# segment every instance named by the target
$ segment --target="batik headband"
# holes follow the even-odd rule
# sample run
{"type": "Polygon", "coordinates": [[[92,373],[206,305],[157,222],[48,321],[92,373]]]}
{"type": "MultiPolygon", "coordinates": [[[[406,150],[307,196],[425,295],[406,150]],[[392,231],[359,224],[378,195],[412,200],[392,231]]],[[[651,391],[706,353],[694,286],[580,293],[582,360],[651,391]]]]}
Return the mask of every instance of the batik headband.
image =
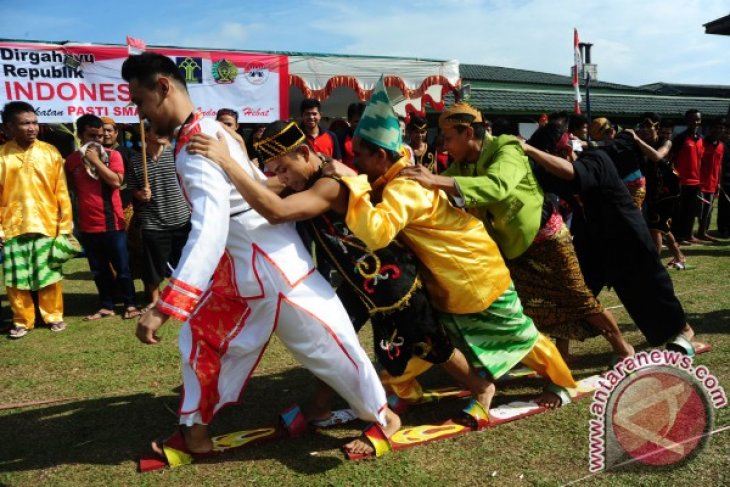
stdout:
{"type": "Polygon", "coordinates": [[[274,158],[279,157],[295,149],[305,142],[305,136],[299,127],[293,120],[278,132],[270,136],[255,143],[255,147],[263,157],[263,162],[266,163],[274,158]]]}

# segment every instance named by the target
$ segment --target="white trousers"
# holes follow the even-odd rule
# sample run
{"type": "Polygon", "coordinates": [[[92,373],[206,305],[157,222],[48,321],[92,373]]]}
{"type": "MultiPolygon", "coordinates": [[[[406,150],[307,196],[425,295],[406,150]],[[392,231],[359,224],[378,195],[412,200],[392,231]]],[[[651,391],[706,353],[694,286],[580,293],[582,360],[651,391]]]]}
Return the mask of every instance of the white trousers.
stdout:
{"type": "Polygon", "coordinates": [[[181,425],[207,424],[221,407],[238,401],[263,354],[272,334],[276,333],[280,340],[298,361],[345,399],[362,420],[385,423],[386,396],[375,369],[360,344],[347,313],[331,287],[318,272],[314,271],[299,283],[289,283],[276,266],[260,253],[254,263],[257,278],[263,287],[263,297],[245,299],[237,297],[230,290],[236,283],[215,282],[235,274],[232,269],[228,272],[216,271],[214,282],[179,333],[179,346],[183,361],[184,392],[179,413],[181,425]]]}

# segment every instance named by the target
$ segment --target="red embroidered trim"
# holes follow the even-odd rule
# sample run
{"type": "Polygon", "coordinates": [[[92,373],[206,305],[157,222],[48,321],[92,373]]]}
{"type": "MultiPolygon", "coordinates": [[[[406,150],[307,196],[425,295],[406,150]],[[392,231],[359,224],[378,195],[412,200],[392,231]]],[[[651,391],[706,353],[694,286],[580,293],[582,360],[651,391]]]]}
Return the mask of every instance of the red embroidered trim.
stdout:
{"type": "Polygon", "coordinates": [[[186,291],[196,295],[198,297],[202,296],[203,291],[181,280],[171,277],[169,280],[169,284],[183,291],[186,291]]]}
{"type": "Polygon", "coordinates": [[[197,296],[192,296],[186,292],[177,290],[174,285],[170,284],[165,288],[161,294],[158,304],[160,311],[175,317],[179,319],[186,320],[195,308],[199,300],[197,296]]]}

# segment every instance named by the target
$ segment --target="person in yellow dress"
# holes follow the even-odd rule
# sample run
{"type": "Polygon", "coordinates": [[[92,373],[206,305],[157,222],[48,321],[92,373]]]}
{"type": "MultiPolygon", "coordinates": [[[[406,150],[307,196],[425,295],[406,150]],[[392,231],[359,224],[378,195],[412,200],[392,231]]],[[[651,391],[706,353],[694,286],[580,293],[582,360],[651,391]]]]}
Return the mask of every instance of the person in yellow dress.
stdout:
{"type": "Polygon", "coordinates": [[[9,102],[4,107],[1,120],[12,139],[0,148],[0,240],[4,245],[4,281],[9,302],[13,312],[13,327],[10,332],[10,338],[22,338],[35,324],[35,309],[31,291],[38,291],[38,303],[43,320],[55,332],[64,330],[61,264],[76,252],[75,238],[71,237],[72,229],[71,205],[61,155],[55,147],[37,139],[39,128],[37,116],[32,106],[24,102],[9,102]]]}
{"type": "MultiPolygon", "coordinates": [[[[372,250],[382,249],[396,239],[410,249],[420,260],[423,281],[440,320],[447,330],[454,344],[464,352],[474,365],[482,367],[487,371],[489,380],[496,380],[520,362],[552,381],[536,402],[547,407],[556,407],[570,400],[565,389],[577,386],[571,373],[554,344],[537,330],[532,320],[523,313],[521,304],[497,245],[488,235],[482,221],[463,210],[453,207],[443,191],[426,189],[417,182],[398,174],[411,163],[404,149],[396,117],[381,80],[375,88],[355,133],[353,144],[356,165],[361,172],[359,176],[342,164],[332,163],[329,172],[340,178],[350,191],[345,221],[349,229],[372,250]]],[[[487,421],[491,396],[480,400],[481,404],[470,403],[467,413],[478,421],[487,421]]]]}

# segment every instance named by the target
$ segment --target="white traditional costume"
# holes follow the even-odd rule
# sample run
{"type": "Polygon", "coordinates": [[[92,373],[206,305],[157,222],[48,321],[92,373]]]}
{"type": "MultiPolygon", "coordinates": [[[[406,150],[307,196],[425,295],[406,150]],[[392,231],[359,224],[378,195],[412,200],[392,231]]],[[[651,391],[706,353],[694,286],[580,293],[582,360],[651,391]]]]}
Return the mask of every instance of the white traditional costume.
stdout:
{"type": "Polygon", "coordinates": [[[373,366],[359,343],[347,314],[331,287],[316,270],[293,224],[272,225],[248,205],[219,167],[202,156],[188,154],[184,149],[191,135],[201,132],[215,137],[217,132],[224,134],[232,157],[252,176],[263,179],[263,175],[252,165],[237,143],[215,122],[196,113],[179,130],[176,151],[176,166],[184,193],[192,208],[192,228],[179,263],[157,305],[160,311],[185,321],[178,338],[183,361],[184,393],[179,413],[181,425],[207,424],[222,406],[238,400],[262,356],[274,331],[296,359],[342,396],[362,419],[384,423],[385,394],[373,366]]]}

